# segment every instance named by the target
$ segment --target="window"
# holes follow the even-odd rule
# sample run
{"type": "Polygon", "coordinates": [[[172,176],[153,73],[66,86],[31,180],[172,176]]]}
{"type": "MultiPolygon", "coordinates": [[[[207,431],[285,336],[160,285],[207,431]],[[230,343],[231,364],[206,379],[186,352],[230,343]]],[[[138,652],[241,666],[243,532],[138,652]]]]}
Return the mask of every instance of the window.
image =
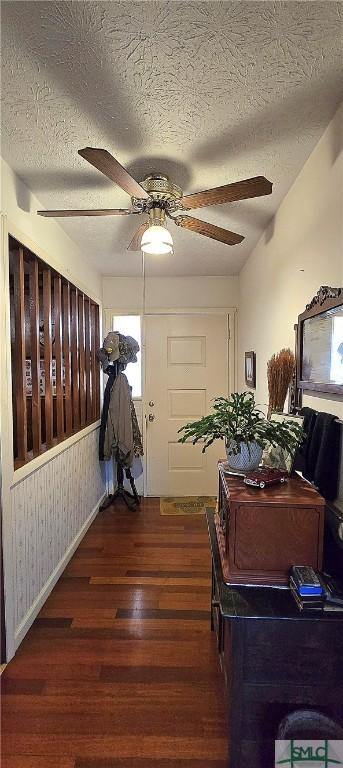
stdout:
{"type": "Polygon", "coordinates": [[[9,270],[13,417],[13,441],[15,468],[21,466],[50,447],[57,444],[99,418],[100,402],[99,369],[95,353],[99,345],[99,306],[71,283],[10,236],[9,245],[9,270]]]}
{"type": "MultiPolygon", "coordinates": [[[[112,330],[117,331],[126,336],[132,336],[138,343],[141,348],[141,319],[140,315],[127,315],[125,316],[113,316],[113,325],[112,330]]],[[[125,370],[125,373],[132,389],[132,398],[142,398],[142,382],[141,359],[141,349],[140,350],[137,356],[137,362],[128,364],[125,370]]]]}

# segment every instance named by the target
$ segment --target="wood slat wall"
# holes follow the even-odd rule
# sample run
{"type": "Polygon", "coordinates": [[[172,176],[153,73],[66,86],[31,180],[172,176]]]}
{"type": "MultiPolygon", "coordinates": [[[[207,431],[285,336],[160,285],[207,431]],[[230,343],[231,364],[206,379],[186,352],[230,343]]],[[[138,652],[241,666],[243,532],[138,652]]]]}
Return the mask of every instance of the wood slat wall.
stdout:
{"type": "Polygon", "coordinates": [[[14,455],[15,467],[21,466],[44,451],[97,420],[100,414],[100,373],[95,351],[100,346],[99,333],[99,306],[71,283],[10,236],[10,273],[11,331],[14,441],[14,455]]]}
{"type": "Polygon", "coordinates": [[[92,418],[91,395],[91,346],[90,348],[91,338],[90,334],[91,330],[91,307],[89,299],[85,298],[84,303],[85,332],[85,366],[86,388],[86,421],[89,422],[92,418]]]}
{"type": "Polygon", "coordinates": [[[51,309],[51,273],[50,269],[43,269],[43,306],[44,328],[44,350],[45,394],[44,403],[45,409],[45,440],[47,449],[53,445],[53,405],[52,382],[52,332],[51,309]]]}
{"type": "Polygon", "coordinates": [[[55,346],[56,368],[56,428],[58,441],[64,438],[64,408],[63,385],[63,369],[62,346],[62,302],[61,279],[60,275],[54,278],[54,303],[55,325],[55,346]]]}
{"type": "Polygon", "coordinates": [[[38,260],[33,260],[30,264],[30,276],[29,280],[30,292],[30,342],[31,352],[32,384],[32,440],[33,454],[36,455],[40,453],[42,444],[41,437],[41,407],[40,386],[39,382],[40,376],[40,353],[39,330],[39,314],[40,310],[39,289],[39,275],[38,260]]]}
{"type": "Polygon", "coordinates": [[[84,309],[84,298],[83,294],[79,294],[78,299],[78,316],[79,338],[79,369],[80,391],[80,422],[81,426],[84,426],[86,422],[86,400],[85,367],[85,332],[84,309]]]}
{"type": "Polygon", "coordinates": [[[96,379],[96,373],[97,361],[95,352],[97,348],[96,343],[96,337],[95,314],[95,306],[91,304],[91,361],[92,383],[91,389],[92,411],[92,418],[94,419],[97,412],[96,393],[95,383],[96,379]]]}
{"type": "Polygon", "coordinates": [[[13,268],[14,287],[13,292],[15,327],[15,342],[12,346],[13,359],[12,364],[15,369],[15,388],[13,405],[16,410],[16,435],[14,436],[16,440],[18,458],[22,462],[27,461],[27,417],[26,384],[25,370],[26,366],[25,339],[25,312],[24,289],[24,255],[23,248],[19,246],[16,259],[10,260],[13,268]]]}
{"type": "Polygon", "coordinates": [[[72,370],[72,395],[73,417],[73,425],[74,429],[80,429],[80,414],[79,391],[79,340],[78,317],[78,294],[77,289],[71,290],[71,348],[72,370]]]}
{"type": "Polygon", "coordinates": [[[64,283],[63,288],[63,354],[65,370],[65,428],[66,436],[69,436],[72,432],[73,427],[72,412],[72,401],[71,372],[71,355],[70,336],[71,332],[70,327],[70,287],[69,283],[64,283]]]}
{"type": "MultiPolygon", "coordinates": [[[[99,349],[100,343],[100,321],[99,312],[96,308],[96,306],[94,303],[94,313],[95,335],[95,350],[99,349]]],[[[94,378],[95,396],[95,413],[100,413],[100,380],[99,375],[95,374],[94,378]]]]}

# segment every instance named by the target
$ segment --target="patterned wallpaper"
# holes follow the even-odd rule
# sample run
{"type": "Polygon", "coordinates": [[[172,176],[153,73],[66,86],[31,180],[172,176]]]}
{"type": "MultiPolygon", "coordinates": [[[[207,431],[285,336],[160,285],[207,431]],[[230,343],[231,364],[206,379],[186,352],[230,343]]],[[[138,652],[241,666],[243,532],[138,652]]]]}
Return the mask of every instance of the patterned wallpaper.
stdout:
{"type": "Polygon", "coordinates": [[[16,631],[27,615],[34,602],[103,494],[104,488],[98,457],[98,430],[94,430],[13,487],[11,493],[11,508],[13,523],[13,550],[15,561],[15,625],[16,631]]]}
{"type": "MultiPolygon", "coordinates": [[[[138,178],[154,170],[170,173],[174,181],[189,192],[264,173],[275,185],[269,198],[210,208],[202,218],[242,233],[247,239],[238,247],[230,248],[174,227],[176,249],[172,259],[152,260],[146,265],[152,274],[233,274],[240,268],[328,124],[343,94],[343,2],[203,1],[84,1],[3,2],[2,87],[2,148],[6,158],[46,208],[119,207],[128,203],[127,196],[83,161],[76,150],[87,145],[109,148],[138,178]]],[[[141,274],[140,254],[125,254],[136,224],[127,216],[124,220],[58,220],[104,274],[141,274]]]]}

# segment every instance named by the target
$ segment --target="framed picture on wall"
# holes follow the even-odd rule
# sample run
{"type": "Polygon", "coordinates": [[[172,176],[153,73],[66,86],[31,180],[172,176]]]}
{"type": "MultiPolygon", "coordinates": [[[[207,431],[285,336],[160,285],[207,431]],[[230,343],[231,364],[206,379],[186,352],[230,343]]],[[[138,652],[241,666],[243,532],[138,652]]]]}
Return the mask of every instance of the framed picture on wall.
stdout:
{"type": "Polygon", "coordinates": [[[246,385],[250,388],[256,388],[256,355],[254,351],[250,351],[245,353],[245,381],[246,385]]]}

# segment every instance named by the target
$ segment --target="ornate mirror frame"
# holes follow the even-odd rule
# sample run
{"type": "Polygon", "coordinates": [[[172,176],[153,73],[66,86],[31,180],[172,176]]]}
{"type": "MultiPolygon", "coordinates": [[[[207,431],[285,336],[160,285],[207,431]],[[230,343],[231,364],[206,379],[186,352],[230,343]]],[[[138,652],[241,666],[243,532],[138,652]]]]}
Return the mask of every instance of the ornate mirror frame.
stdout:
{"type": "Polygon", "coordinates": [[[343,384],[338,384],[331,382],[320,383],[308,380],[302,378],[303,347],[304,321],[310,318],[323,314],[329,310],[343,305],[343,288],[334,288],[327,286],[322,286],[312,300],[306,307],[305,311],[299,315],[297,326],[296,351],[296,386],[298,390],[304,390],[315,391],[323,393],[331,393],[343,396],[343,384]]]}

